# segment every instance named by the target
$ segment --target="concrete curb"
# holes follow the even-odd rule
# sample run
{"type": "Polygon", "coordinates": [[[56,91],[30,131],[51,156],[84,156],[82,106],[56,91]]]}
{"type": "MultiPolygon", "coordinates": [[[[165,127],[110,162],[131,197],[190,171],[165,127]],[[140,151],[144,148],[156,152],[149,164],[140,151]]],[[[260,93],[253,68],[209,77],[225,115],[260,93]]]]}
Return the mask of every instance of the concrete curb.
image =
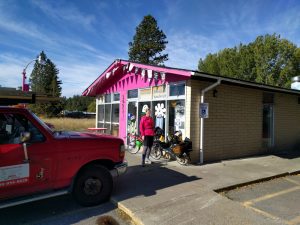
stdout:
{"type": "Polygon", "coordinates": [[[262,178],[255,180],[247,182],[237,184],[214,190],[215,192],[220,193],[232,190],[238,188],[254,184],[271,180],[283,177],[292,175],[296,175],[300,174],[300,170],[292,172],[287,172],[271,176],[262,178]]]}
{"type": "Polygon", "coordinates": [[[134,224],[137,225],[144,225],[144,223],[129,209],[112,197],[110,199],[111,204],[112,203],[120,210],[125,214],[130,217],[134,224]]]}
{"type": "Polygon", "coordinates": [[[296,170],[298,171],[291,172],[288,174],[293,175],[299,175],[300,174],[300,170],[296,170]]]}

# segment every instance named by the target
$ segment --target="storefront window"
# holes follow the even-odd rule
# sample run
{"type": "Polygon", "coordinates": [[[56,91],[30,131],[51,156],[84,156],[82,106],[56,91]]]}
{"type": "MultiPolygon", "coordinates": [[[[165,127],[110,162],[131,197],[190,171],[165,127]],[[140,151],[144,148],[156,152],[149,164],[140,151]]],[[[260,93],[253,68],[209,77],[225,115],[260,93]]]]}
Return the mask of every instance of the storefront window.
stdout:
{"type": "Polygon", "coordinates": [[[152,99],[152,93],[151,88],[143,88],[145,89],[140,89],[139,94],[139,100],[146,101],[151,101],[152,99]]]}
{"type": "Polygon", "coordinates": [[[113,93],[113,101],[120,101],[120,94],[119,93],[115,93],[114,95],[113,93]]]}
{"type": "Polygon", "coordinates": [[[138,98],[138,89],[133,89],[135,90],[129,90],[128,93],[128,99],[133,98],[138,98]]]}
{"type": "Polygon", "coordinates": [[[185,95],[185,83],[180,83],[176,84],[170,84],[170,91],[169,95],[172,96],[180,96],[185,95]]]}
{"type": "Polygon", "coordinates": [[[181,131],[183,134],[184,137],[185,121],[185,101],[183,100],[170,100],[172,101],[168,101],[169,115],[169,133],[173,133],[176,131],[181,131]]]}
{"type": "Polygon", "coordinates": [[[114,94],[109,94],[105,95],[105,104],[99,104],[98,107],[98,127],[107,129],[104,131],[106,134],[110,134],[118,136],[119,132],[119,123],[120,105],[121,104],[117,103],[112,104],[111,101],[115,102],[119,101],[120,97],[120,93],[112,93],[114,94]]]}
{"type": "Polygon", "coordinates": [[[166,85],[161,85],[163,86],[158,86],[152,87],[152,98],[153,100],[166,99],[167,95],[166,89],[166,85]]]}
{"type": "Polygon", "coordinates": [[[112,122],[115,123],[119,123],[119,104],[113,104],[112,107],[112,122]]]}
{"type": "Polygon", "coordinates": [[[111,125],[110,123],[105,123],[104,126],[105,129],[106,127],[105,133],[107,134],[111,134],[111,127],[110,129],[111,125]]]}
{"type": "Polygon", "coordinates": [[[158,127],[164,130],[165,132],[165,119],[167,114],[166,105],[165,101],[156,101],[152,103],[154,104],[153,105],[152,114],[154,119],[155,127],[155,128],[158,127]]]}
{"type": "Polygon", "coordinates": [[[119,137],[119,124],[113,124],[112,127],[112,134],[111,132],[112,135],[117,137],[118,135],[119,137]]]}
{"type": "Polygon", "coordinates": [[[111,94],[106,94],[105,97],[105,103],[110,103],[111,101],[111,94]]]}
{"type": "Polygon", "coordinates": [[[108,121],[110,124],[111,120],[111,104],[107,104],[106,106],[105,104],[105,120],[106,124],[108,121]]]}
{"type": "Polygon", "coordinates": [[[98,105],[98,122],[104,122],[104,105],[98,105]]]}
{"type": "Polygon", "coordinates": [[[98,99],[99,104],[100,103],[104,103],[105,101],[104,97],[105,96],[101,95],[97,97],[98,99]]]}

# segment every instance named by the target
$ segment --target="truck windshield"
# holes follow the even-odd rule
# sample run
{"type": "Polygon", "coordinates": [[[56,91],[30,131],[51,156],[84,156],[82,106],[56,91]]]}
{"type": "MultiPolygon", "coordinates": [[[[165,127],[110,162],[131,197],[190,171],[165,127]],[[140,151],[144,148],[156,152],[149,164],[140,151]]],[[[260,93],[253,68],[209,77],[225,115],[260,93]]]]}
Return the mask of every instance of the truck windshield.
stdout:
{"type": "Polygon", "coordinates": [[[53,134],[54,134],[54,131],[42,120],[32,112],[30,112],[35,119],[49,132],[53,134]]]}

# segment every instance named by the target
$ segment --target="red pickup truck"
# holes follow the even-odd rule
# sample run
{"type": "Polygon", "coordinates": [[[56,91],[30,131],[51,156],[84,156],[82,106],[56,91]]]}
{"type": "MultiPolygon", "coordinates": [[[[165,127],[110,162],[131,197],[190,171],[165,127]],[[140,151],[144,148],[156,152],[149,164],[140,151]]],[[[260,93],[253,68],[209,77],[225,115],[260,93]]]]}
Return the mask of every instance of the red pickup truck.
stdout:
{"type": "Polygon", "coordinates": [[[34,114],[27,109],[8,107],[0,107],[0,208],[6,207],[65,194],[70,192],[78,202],[82,205],[88,206],[95,205],[108,200],[111,194],[113,186],[113,177],[118,176],[126,172],[127,167],[127,163],[124,159],[125,151],[123,140],[112,136],[92,133],[64,132],[56,132],[52,130],[41,120],[34,114]]]}

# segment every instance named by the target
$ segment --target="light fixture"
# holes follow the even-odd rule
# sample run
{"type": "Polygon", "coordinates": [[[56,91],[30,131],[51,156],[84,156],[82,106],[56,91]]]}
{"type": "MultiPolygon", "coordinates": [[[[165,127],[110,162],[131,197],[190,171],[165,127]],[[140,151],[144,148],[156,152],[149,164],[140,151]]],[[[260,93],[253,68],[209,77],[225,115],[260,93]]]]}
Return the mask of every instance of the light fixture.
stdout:
{"type": "Polygon", "coordinates": [[[213,91],[213,97],[217,97],[218,92],[215,88],[213,91]]]}
{"type": "Polygon", "coordinates": [[[30,61],[24,68],[22,74],[22,91],[29,91],[29,84],[26,84],[26,70],[29,65],[33,62],[37,61],[39,65],[40,64],[41,65],[45,65],[46,63],[44,59],[42,58],[41,53],[38,57],[30,61]]]}

